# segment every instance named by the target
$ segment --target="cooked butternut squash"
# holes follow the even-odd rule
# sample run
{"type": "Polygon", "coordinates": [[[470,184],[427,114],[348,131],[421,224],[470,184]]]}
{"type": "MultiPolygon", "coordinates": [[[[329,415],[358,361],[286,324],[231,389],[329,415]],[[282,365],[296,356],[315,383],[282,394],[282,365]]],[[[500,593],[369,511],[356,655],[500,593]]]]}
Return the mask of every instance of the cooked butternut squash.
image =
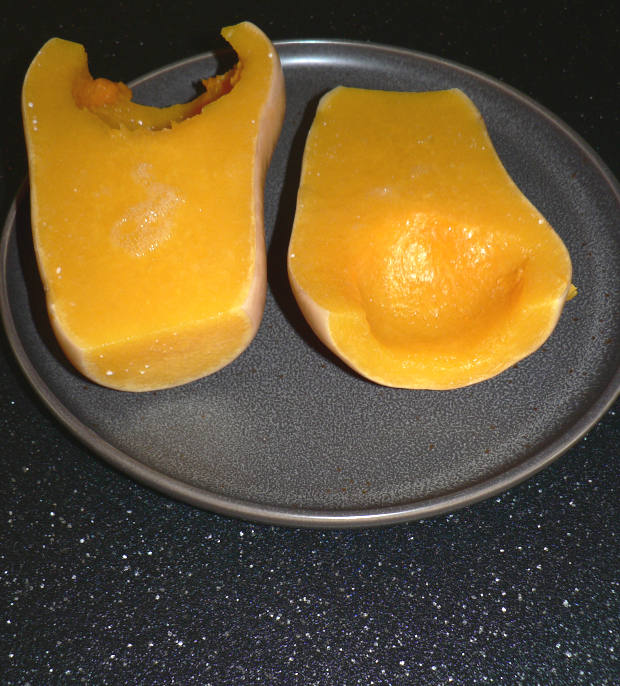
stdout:
{"type": "Polygon", "coordinates": [[[451,389],[490,379],[537,349],[552,333],[571,287],[571,262],[566,247],[550,225],[518,189],[498,159],[479,111],[460,90],[419,93],[386,92],[340,87],[323,96],[307,139],[294,223],[288,254],[289,281],[301,310],[318,337],[338,356],[364,377],[387,386],[423,389],[451,389]]]}
{"type": "Polygon", "coordinates": [[[283,75],[276,50],[266,36],[255,26],[247,22],[223,29],[222,33],[237,53],[238,63],[229,73],[205,80],[205,92],[189,103],[159,109],[134,103],[128,86],[90,76],[83,46],[56,38],[46,43],[31,64],[23,85],[22,105],[29,164],[33,239],[53,329],[70,360],[88,379],[119,390],[144,391],[180,385],[216,371],[236,358],[251,343],[262,317],[266,288],[266,266],[263,224],[263,195],[265,174],[282,124],[284,109],[283,75]]]}

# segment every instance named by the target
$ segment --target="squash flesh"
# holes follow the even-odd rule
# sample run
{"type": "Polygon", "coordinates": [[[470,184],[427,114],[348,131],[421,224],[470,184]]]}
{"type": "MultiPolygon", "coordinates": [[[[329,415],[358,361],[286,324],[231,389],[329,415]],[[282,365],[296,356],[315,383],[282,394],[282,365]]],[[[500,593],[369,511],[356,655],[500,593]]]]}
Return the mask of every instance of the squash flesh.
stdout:
{"type": "Polygon", "coordinates": [[[241,67],[208,83],[206,94],[187,104],[158,109],[131,103],[125,86],[90,78],[83,47],[57,38],[47,42],[31,66],[25,80],[22,100],[30,170],[33,237],[53,327],[68,357],[86,376],[104,385],[123,390],[150,390],[184,383],[213,372],[230,362],[249,345],[260,323],[266,287],[262,199],[265,172],[282,123],[284,104],[283,78],[276,51],[263,33],[248,22],[222,30],[237,53],[241,67]]]}
{"type": "Polygon", "coordinates": [[[146,106],[133,102],[131,89],[121,82],[116,83],[104,78],[93,79],[88,71],[74,81],[73,95],[76,105],[81,108],[86,108],[95,113],[104,121],[114,128],[124,127],[132,129],[143,128],[154,130],[171,127],[173,123],[177,123],[183,120],[200,113],[205,106],[231,91],[241,77],[241,62],[237,62],[233,68],[224,74],[201,80],[205,91],[189,103],[183,103],[161,108],[146,106]]]}
{"type": "Polygon", "coordinates": [[[492,377],[540,347],[555,326],[570,287],[571,265],[567,250],[555,232],[510,179],[493,148],[480,114],[466,96],[457,90],[407,94],[339,87],[322,98],[306,144],[300,189],[288,257],[289,279],[302,311],[322,341],[360,374],[385,385],[409,388],[445,389],[459,387],[492,377]]]}

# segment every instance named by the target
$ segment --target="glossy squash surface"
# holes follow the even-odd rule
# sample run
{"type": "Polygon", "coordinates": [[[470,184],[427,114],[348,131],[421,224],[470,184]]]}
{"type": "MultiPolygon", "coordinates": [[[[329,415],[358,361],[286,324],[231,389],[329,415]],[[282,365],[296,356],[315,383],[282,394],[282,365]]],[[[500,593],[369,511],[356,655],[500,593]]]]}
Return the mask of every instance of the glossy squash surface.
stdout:
{"type": "Polygon", "coordinates": [[[571,286],[571,261],[562,240],[512,181],[499,160],[478,110],[460,90],[419,93],[384,92],[340,87],[322,97],[306,144],[294,226],[289,247],[288,267],[290,283],[303,314],[321,340],[358,373],[378,383],[403,388],[436,389],[456,388],[491,378],[538,348],[552,334],[571,286]]]}
{"type": "Polygon", "coordinates": [[[30,66],[23,87],[22,106],[29,161],[33,238],[52,325],[61,344],[72,363],[91,380],[120,390],[145,391],[181,384],[217,371],[240,354],[254,338],[262,316],[266,287],[263,205],[264,177],[282,124],[284,109],[283,77],[277,53],[268,38],[254,25],[245,22],[221,31],[238,55],[238,65],[227,74],[208,79],[205,92],[190,103],[160,109],[134,104],[128,87],[90,76],[83,46],[56,38],[45,44],[30,66]]]}

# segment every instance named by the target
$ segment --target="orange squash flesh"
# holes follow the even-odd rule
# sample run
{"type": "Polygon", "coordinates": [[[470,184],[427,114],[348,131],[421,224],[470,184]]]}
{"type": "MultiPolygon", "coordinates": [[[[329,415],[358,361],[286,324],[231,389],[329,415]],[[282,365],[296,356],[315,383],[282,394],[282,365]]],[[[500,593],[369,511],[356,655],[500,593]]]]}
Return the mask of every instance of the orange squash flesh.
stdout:
{"type": "Polygon", "coordinates": [[[459,90],[418,93],[400,93],[339,87],[322,98],[307,140],[295,219],[288,254],[289,281],[302,312],[320,339],[358,373],[378,383],[394,387],[441,390],[461,387],[493,377],[537,349],[553,331],[571,287],[571,261],[562,240],[513,183],[496,154],[481,116],[471,101],[459,90]]]}
{"type": "Polygon", "coordinates": [[[142,391],[175,386],[217,371],[238,356],[253,339],[262,317],[266,288],[263,199],[265,173],[282,124],[284,109],[283,75],[277,54],[269,39],[255,26],[246,22],[222,30],[240,60],[231,72],[206,81],[206,92],[190,103],[158,109],[133,103],[128,87],[90,76],[83,46],[56,38],[45,44],[30,66],[23,85],[22,107],[29,162],[33,239],[53,329],[71,362],[91,380],[119,390],[142,391]]]}
{"type": "Polygon", "coordinates": [[[76,105],[81,108],[88,108],[111,126],[117,128],[123,127],[133,129],[144,127],[155,130],[169,127],[173,124],[200,113],[205,106],[231,91],[241,76],[241,62],[237,62],[233,68],[224,74],[201,80],[205,91],[189,103],[183,103],[161,108],[145,106],[132,101],[132,91],[122,82],[115,83],[105,78],[93,79],[87,71],[75,80],[72,91],[76,105]]]}

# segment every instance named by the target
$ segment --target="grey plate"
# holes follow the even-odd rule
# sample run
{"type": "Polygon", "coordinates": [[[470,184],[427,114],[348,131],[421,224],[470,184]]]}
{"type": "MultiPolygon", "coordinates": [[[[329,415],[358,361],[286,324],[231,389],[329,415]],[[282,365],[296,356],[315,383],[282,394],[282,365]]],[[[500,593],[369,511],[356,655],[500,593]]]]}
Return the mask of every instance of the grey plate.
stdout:
{"type": "MultiPolygon", "coordinates": [[[[505,490],[549,464],[593,426],[618,395],[620,346],[618,184],[592,151],[557,118],[521,94],[484,75],[434,57],[390,47],[337,41],[289,41],[277,43],[286,78],[288,106],[283,132],[270,169],[266,190],[266,220],[270,287],[264,320],[255,341],[237,361],[213,376],[176,389],[146,394],[126,394],[99,387],[80,377],[67,363],[51,334],[31,244],[27,192],[19,194],[6,221],[2,244],[2,312],[9,339],[23,370],[50,410],[91,449],[137,480],[187,502],[229,515],[285,525],[335,527],[387,524],[450,511],[505,490]],[[386,389],[363,380],[339,363],[316,339],[298,312],[287,282],[285,264],[304,141],[319,96],[337,84],[399,90],[421,90],[460,87],[475,101],[485,118],[501,158],[521,188],[557,229],[571,252],[579,297],[568,304],[554,333],[540,351],[493,380],[448,393],[386,389]]],[[[172,65],[139,79],[133,86],[139,100],[160,106],[192,97],[192,82],[212,73],[219,59],[209,53],[172,65]]]]}

